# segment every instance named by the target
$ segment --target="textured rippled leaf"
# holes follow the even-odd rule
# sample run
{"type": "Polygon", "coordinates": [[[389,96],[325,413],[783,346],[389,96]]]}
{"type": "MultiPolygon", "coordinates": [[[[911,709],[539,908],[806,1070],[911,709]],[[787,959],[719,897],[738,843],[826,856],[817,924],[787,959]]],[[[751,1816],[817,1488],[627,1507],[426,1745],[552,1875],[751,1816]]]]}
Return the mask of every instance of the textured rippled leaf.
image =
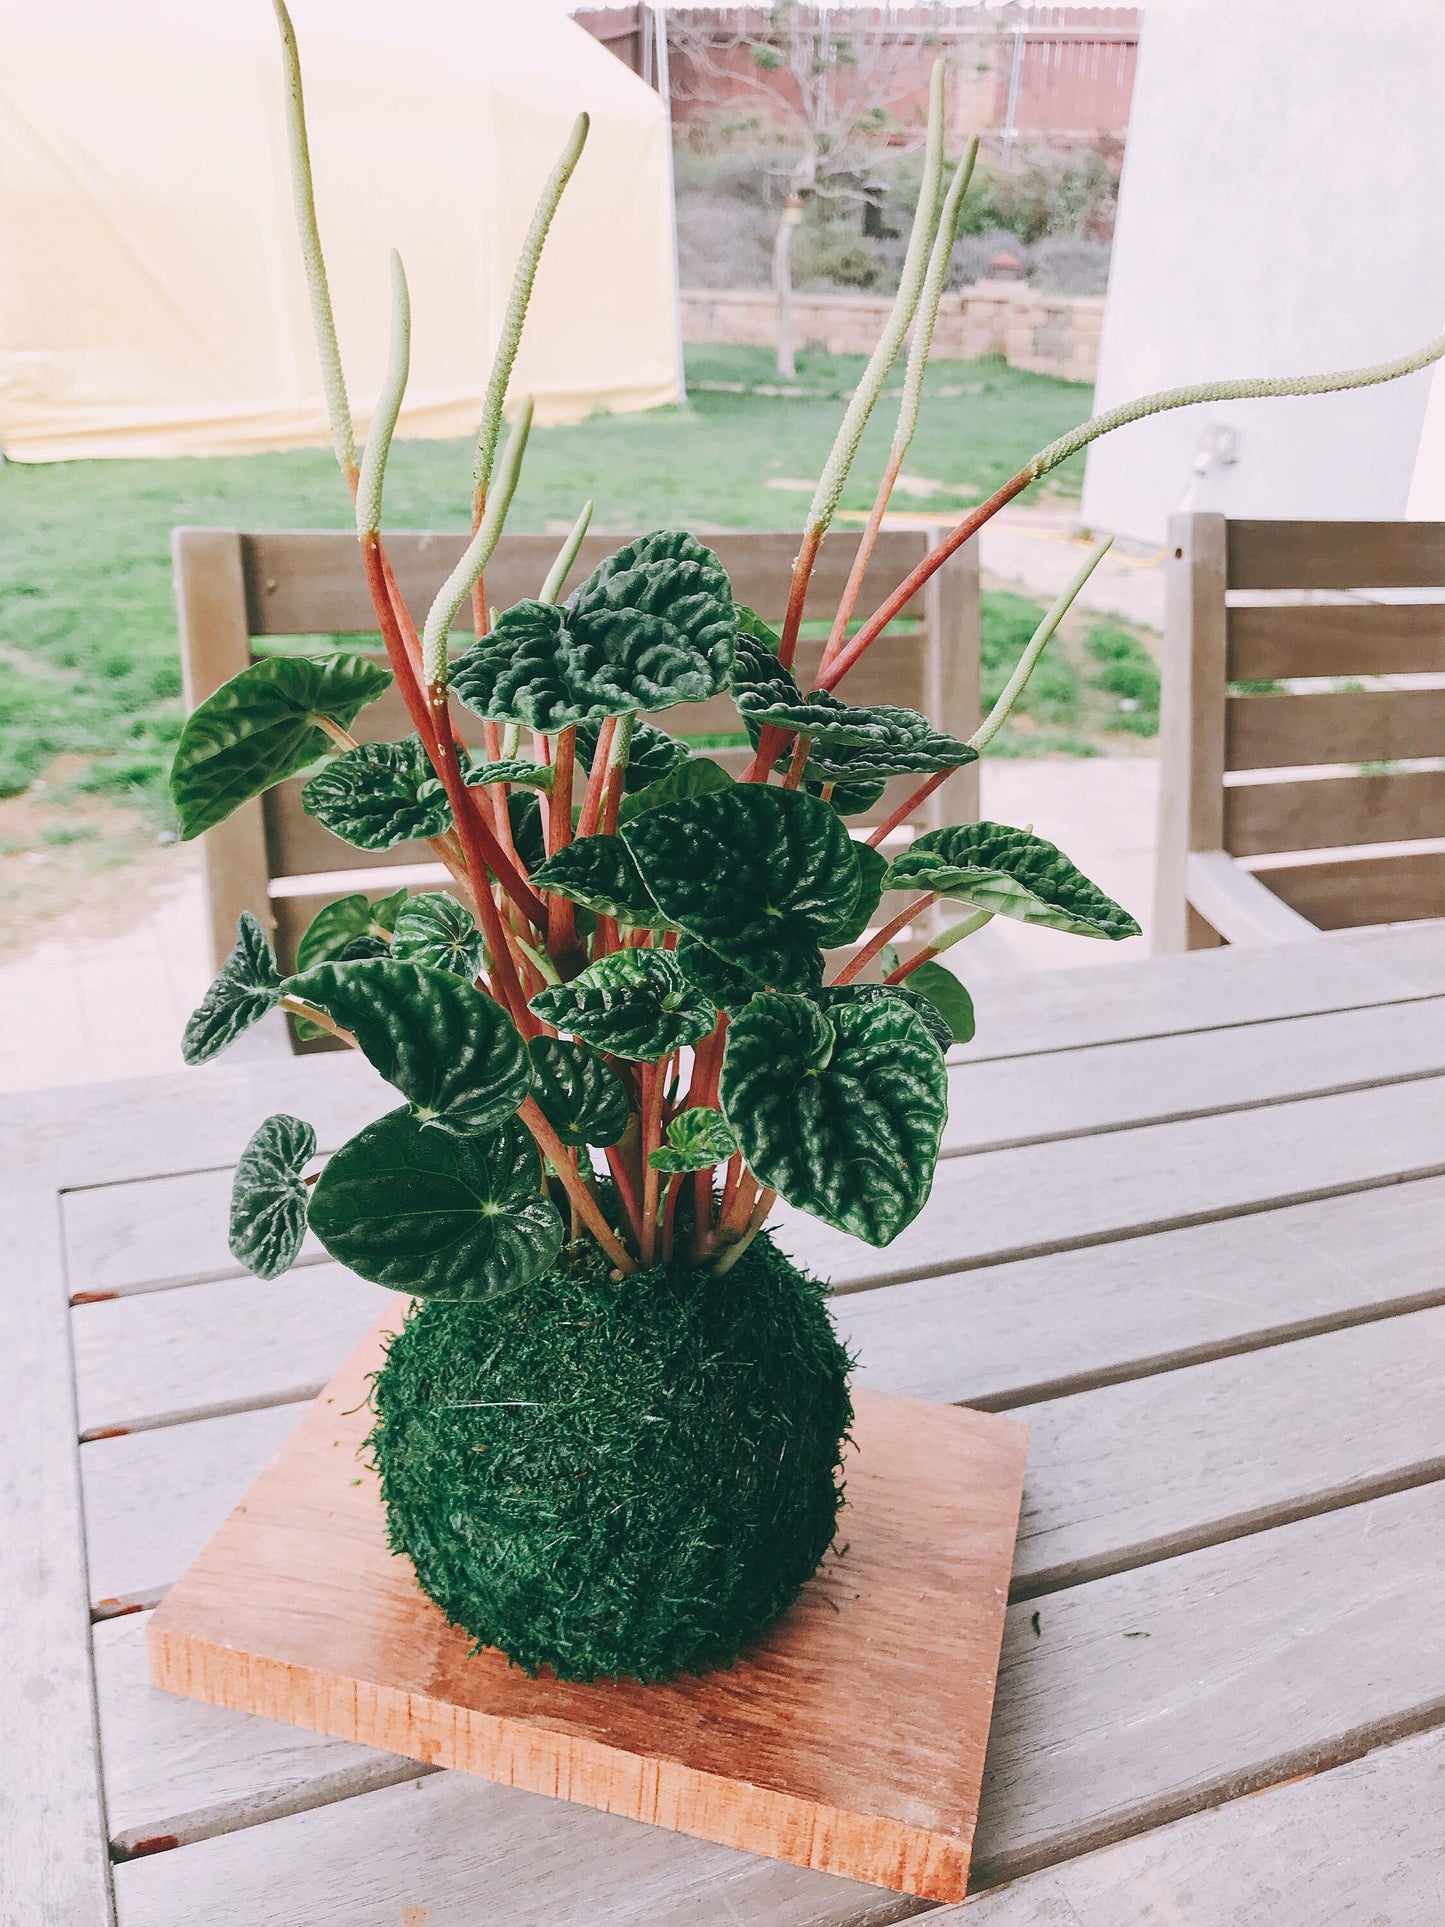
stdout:
{"type": "MultiPolygon", "coordinates": [[[[631,794],[659,781],[689,757],[687,745],[656,726],[639,719],[635,723],[623,780],[624,795],[631,794]]],[[[601,725],[591,720],[577,725],[576,753],[579,765],[589,772],[596,754],[601,725]]]]}
{"type": "Polygon", "coordinates": [[[933,1007],[948,1030],[950,1041],[961,1044],[970,1042],[975,1034],[975,1013],[971,995],[961,981],[943,965],[930,961],[914,967],[909,973],[904,986],[933,1007]]]}
{"type": "Polygon", "coordinates": [[[902,1000],[877,995],[838,1003],[825,1013],[810,999],[767,993],[754,998],[729,1026],[720,1091],[723,1111],[736,1129],[749,1165],[759,1177],[792,1204],[874,1245],[886,1245],[917,1214],[929,1195],[948,1104],[943,1057],[918,1016],[902,1000]]]}
{"type": "Polygon", "coordinates": [[[230,1207],[229,1247],[236,1260],[261,1279],[274,1279],[289,1269],[301,1248],[307,1227],[308,1189],[303,1180],[304,1167],[317,1152],[316,1131],[303,1121],[284,1113],[267,1118],[245,1146],[234,1176],[230,1207]]]}
{"type": "Polygon", "coordinates": [[[502,613],[490,633],[467,649],[452,668],[451,685],[462,702],[484,717],[522,724],[551,733],[568,724],[704,700],[726,687],[733,663],[738,628],[728,578],[710,550],[682,531],[660,531],[626,545],[591,574],[561,606],[528,600],[502,613]]]}
{"type": "Polygon", "coordinates": [[[366,1279],[417,1296],[458,1300],[491,1298],[524,1286],[553,1263],[563,1243],[563,1221],[541,1189],[540,1161],[529,1133],[513,1118],[491,1132],[456,1134],[424,1128],[405,1108],[387,1114],[346,1143],[328,1162],[312,1196],[311,1225],[331,1255],[366,1279]]]}
{"type": "Polygon", "coordinates": [[[183,1035],[182,1054],[186,1064],[203,1064],[218,1055],[277,1004],[282,993],[278,964],[269,939],[257,919],[247,911],[240,916],[237,941],[195,1012],[189,1018],[183,1035]]]}
{"type": "Polygon", "coordinates": [[[918,1017],[941,1053],[947,1051],[954,1041],[948,1025],[936,1007],[926,998],[907,985],[855,983],[829,986],[813,994],[822,1009],[829,1011],[836,1004],[875,998],[892,998],[898,1000],[918,1017]]]}
{"type": "Polygon", "coordinates": [[[665,1143],[650,1153],[648,1163],[652,1168],[670,1174],[709,1169],[731,1157],[739,1147],[736,1131],[717,1110],[709,1107],[695,1107],[677,1114],[668,1125],[665,1143]]]}
{"type": "Polygon", "coordinates": [[[760,785],[735,785],[728,790],[650,812],[625,827],[624,835],[653,897],[675,923],[762,984],[797,990],[820,981],[819,948],[855,914],[862,886],[860,862],[849,834],[833,810],[806,794],[760,785]]]}
{"type": "Polygon", "coordinates": [[[444,790],[419,739],[413,736],[397,742],[365,743],[334,758],[303,786],[302,807],[336,836],[358,848],[375,851],[390,849],[402,841],[435,837],[451,827],[452,811],[444,790]]]}
{"type": "Polygon", "coordinates": [[[532,882],[536,889],[550,891],[631,927],[665,930],[674,928],[651,897],[628,847],[619,836],[598,834],[573,841],[532,872],[532,882]]]}
{"type": "Polygon", "coordinates": [[[715,1006],[684,974],[671,954],[653,949],[625,949],[593,963],[570,983],[548,988],[531,1000],[531,1009],[557,1029],[568,1031],[600,1050],[624,1058],[652,1062],[675,1050],[698,1042],[712,1030],[718,1017],[715,1006]]]}
{"type": "Polygon", "coordinates": [[[297,946],[297,971],[304,971],[318,964],[368,954],[358,948],[361,942],[368,940],[382,946],[389,943],[396,919],[407,900],[407,891],[402,890],[374,902],[363,893],[349,895],[324,906],[304,932],[297,946]]]}
{"type": "Polygon", "coordinates": [[[477,760],[471,763],[465,774],[467,787],[482,787],[503,782],[541,791],[551,791],[555,774],[552,767],[521,759],[505,759],[492,762],[477,760]]]}
{"type": "Polygon", "coordinates": [[[485,952],[481,933],[471,912],[447,892],[430,892],[408,898],[395,916],[391,953],[397,960],[417,963],[447,971],[470,982],[480,974],[485,965],[485,952]]]}
{"type": "Polygon", "coordinates": [[[760,987],[750,978],[695,938],[685,934],[680,938],[673,954],[684,975],[702,991],[715,1005],[731,1014],[748,1002],[760,987]]]}
{"type": "Polygon", "coordinates": [[[827,948],[852,943],[863,934],[880,903],[884,879],[888,870],[888,861],[878,850],[867,844],[854,840],[853,848],[859,867],[860,882],[857,900],[846,915],[839,916],[822,939],[827,948]]]}
{"type": "Polygon", "coordinates": [[[527,1094],[531,1075],[524,1043],[511,1019],[494,1000],[448,971],[390,958],[356,963],[324,964],[287,981],[287,992],[320,1009],[354,1035],[361,1050],[379,1073],[407,1097],[421,1121],[434,1121],[455,1130],[484,1130],[515,1111],[527,1094]]]}
{"type": "Polygon", "coordinates": [[[690,757],[687,761],[680,763],[663,778],[622,799],[618,819],[620,828],[655,809],[671,806],[698,796],[722,792],[734,787],[734,779],[717,763],[707,757],[690,757]]]}
{"type": "Polygon", "coordinates": [[[565,1144],[577,1147],[591,1145],[603,1147],[616,1143],[627,1127],[631,1112],[627,1091],[614,1071],[586,1045],[542,1035],[528,1041],[532,1070],[532,1093],[544,1114],[565,1144]]]}
{"type": "Polygon", "coordinates": [[[988,821],[924,833],[891,863],[888,886],[934,890],[946,896],[963,898],[977,907],[1018,920],[1083,935],[1116,940],[1140,934],[1138,922],[1079,871],[1057,846],[1028,832],[988,821]]]}
{"type": "Polygon", "coordinates": [[[542,864],[546,857],[545,832],[538,796],[529,789],[513,788],[507,794],[508,818],[516,851],[523,865],[529,872],[542,864]]]}
{"type": "Polygon", "coordinates": [[[227,818],[240,805],[309,766],[332,747],[316,718],[324,717],[347,729],[361,709],[381,694],[391,681],[390,672],[359,655],[340,654],[317,660],[300,657],[271,657],[253,664],[208,697],[187,718],[171,765],[170,787],[186,840],[227,818]]]}

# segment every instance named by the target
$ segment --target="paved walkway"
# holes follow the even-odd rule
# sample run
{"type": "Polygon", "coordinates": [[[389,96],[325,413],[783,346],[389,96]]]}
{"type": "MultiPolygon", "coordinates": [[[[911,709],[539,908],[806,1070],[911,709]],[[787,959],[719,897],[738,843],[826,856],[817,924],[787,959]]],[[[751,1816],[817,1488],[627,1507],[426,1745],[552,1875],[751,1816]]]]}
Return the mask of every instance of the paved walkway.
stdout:
{"type": "MultiPolygon", "coordinates": [[[[175,846],[173,875],[154,888],[132,928],[109,938],[86,937],[80,921],[55,923],[36,950],[0,966],[0,1090],[16,1090],[159,1073],[180,1067],[179,1038],[211,975],[197,857],[191,848],[175,846]]],[[[984,814],[1006,822],[1027,824],[1064,847],[1083,869],[1147,924],[1152,896],[1152,847],[1156,764],[1149,759],[989,760],[984,766],[984,814]]],[[[1146,947],[1143,938],[1110,946],[997,920],[954,953],[964,979],[1037,967],[1088,967],[1146,947]]]]}

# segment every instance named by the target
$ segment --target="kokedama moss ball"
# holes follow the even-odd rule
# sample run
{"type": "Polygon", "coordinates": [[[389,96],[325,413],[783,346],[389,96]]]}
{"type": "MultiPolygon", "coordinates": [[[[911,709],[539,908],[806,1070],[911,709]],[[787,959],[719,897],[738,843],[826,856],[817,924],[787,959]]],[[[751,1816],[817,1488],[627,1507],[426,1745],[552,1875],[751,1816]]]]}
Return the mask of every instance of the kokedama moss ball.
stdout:
{"type": "Polygon", "coordinates": [[[830,1545],[841,1500],[840,1443],[851,1420],[846,1353],[835,1335],[819,1283],[795,1269],[763,1235],[725,1276],[661,1266],[612,1284],[606,1260],[592,1251],[517,1292],[475,1305],[421,1301],[393,1342],[374,1389],[373,1451],[380,1474],[392,1548],[411,1558],[424,1591],[481,1645],[497,1646],[530,1672],[545,1664],[566,1680],[629,1675],[646,1681],[726,1665],[789,1606],[830,1545]]]}

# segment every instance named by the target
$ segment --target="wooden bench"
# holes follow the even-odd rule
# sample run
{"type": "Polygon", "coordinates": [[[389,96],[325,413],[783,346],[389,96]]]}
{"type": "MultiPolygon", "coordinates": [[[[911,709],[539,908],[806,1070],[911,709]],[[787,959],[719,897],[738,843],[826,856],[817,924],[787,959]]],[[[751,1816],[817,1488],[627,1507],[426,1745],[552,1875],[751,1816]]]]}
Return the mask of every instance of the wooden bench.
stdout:
{"type": "MultiPolygon", "coordinates": [[[[179,527],[172,539],[187,701],[192,707],[258,658],[257,642],[268,638],[374,634],[374,621],[354,535],[342,531],[262,533],[179,527]]],[[[249,909],[273,933],[284,965],[291,966],[298,938],[324,904],[356,890],[378,895],[404,884],[444,888],[447,875],[416,842],[373,854],[343,843],[301,809],[299,779],[279,786],[206,834],[204,851],[210,930],[217,967],[234,943],[238,915],[249,909]]],[[[979,595],[976,544],[970,543],[938,571],[904,614],[912,623],[880,638],[847,681],[844,692],[855,702],[880,701],[918,708],[956,736],[968,737],[979,722],[979,595]]],[[[749,532],[707,536],[731,576],[737,600],[775,623],[783,616],[797,536],[785,533],[749,532]]],[[[401,588],[419,621],[465,543],[461,533],[392,534],[387,544],[401,588]]],[[[554,535],[506,536],[486,576],[488,600],[501,609],[537,592],[561,540],[554,535]]],[[[888,530],[878,540],[859,606],[864,614],[916,565],[938,537],[930,530],[888,530]]],[[[805,619],[831,617],[859,540],[851,533],[827,537],[812,579],[805,619]]],[[[920,809],[916,829],[977,818],[977,767],[958,770],[920,809]]],[[[706,704],[675,707],[654,719],[679,735],[698,737],[739,731],[732,702],[721,696],[706,704]]],[[[360,715],[355,730],[364,741],[401,737],[410,731],[401,700],[394,690],[360,715]]],[[[594,534],[585,541],[569,587],[629,538],[594,534]]],[[[863,822],[880,823],[922,779],[895,779],[863,822]]],[[[821,642],[803,640],[798,667],[806,681],[821,655],[821,642]]],[[[708,751],[737,774],[749,759],[746,748],[708,751]]],[[[458,727],[468,743],[481,742],[480,721],[460,710],[458,727]]]]}
{"type": "Polygon", "coordinates": [[[1445,673],[1445,523],[1236,521],[1199,512],[1171,518],[1161,739],[1161,785],[1155,929],[1158,950],[1279,942],[1311,931],[1441,916],[1445,909],[1445,688],[1429,682],[1445,673]]]}

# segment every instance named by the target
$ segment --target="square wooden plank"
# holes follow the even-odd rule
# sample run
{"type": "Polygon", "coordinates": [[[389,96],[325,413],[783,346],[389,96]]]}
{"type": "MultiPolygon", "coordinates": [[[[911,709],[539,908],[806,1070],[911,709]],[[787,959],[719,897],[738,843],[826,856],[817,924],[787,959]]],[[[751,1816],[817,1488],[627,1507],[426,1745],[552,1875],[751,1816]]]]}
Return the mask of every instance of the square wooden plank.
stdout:
{"type": "Polygon", "coordinates": [[[839,1557],[830,1557],[786,1619],[730,1670],[645,1688],[631,1681],[580,1685],[528,1678],[496,1652],[469,1653],[470,1640],[421,1595],[408,1562],[387,1551],[377,1482],[357,1457],[369,1427],[365,1383],[384,1353],[384,1324],[356,1352],[157,1613],[149,1633],[153,1679],[168,1689],[801,1864],[938,1900],[964,1895],[1022,1486],[1026,1429],[1018,1420],[859,1393],[839,1557]]]}

